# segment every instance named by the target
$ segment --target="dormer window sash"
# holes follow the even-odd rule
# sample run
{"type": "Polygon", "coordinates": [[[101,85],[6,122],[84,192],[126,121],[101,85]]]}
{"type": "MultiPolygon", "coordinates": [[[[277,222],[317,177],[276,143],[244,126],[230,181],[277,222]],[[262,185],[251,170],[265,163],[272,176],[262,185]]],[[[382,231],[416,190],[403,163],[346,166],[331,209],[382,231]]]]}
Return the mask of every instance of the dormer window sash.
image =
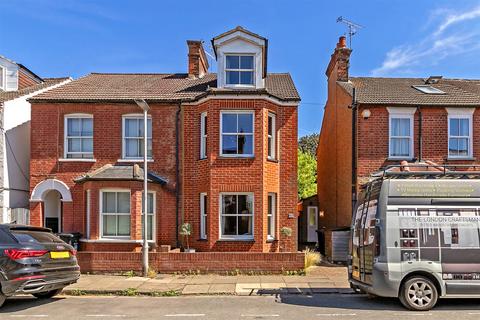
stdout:
{"type": "Polygon", "coordinates": [[[255,54],[225,54],[225,85],[231,87],[251,87],[255,86],[256,79],[255,78],[255,54]]]}

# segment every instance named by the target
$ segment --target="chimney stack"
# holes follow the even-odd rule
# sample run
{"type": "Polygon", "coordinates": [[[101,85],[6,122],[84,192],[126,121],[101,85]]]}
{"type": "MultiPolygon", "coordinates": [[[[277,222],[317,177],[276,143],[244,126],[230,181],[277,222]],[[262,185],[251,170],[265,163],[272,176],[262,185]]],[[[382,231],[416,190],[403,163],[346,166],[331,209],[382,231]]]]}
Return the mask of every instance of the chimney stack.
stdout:
{"type": "Polygon", "coordinates": [[[193,40],[187,40],[188,50],[188,74],[189,78],[201,78],[208,73],[209,64],[201,41],[193,40]]]}
{"type": "Polygon", "coordinates": [[[336,81],[348,82],[349,78],[349,61],[350,55],[352,50],[347,47],[346,40],[346,36],[341,36],[336,46],[334,53],[332,54],[330,62],[327,68],[326,73],[327,77],[336,76],[336,81]]]}

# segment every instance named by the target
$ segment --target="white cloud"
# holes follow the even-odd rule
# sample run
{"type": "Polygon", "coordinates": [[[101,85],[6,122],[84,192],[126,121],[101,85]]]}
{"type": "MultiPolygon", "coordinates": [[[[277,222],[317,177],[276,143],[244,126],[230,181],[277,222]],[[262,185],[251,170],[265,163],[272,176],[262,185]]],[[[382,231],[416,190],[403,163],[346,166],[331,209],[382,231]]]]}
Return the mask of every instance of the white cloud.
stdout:
{"type": "Polygon", "coordinates": [[[433,32],[429,33],[417,42],[412,44],[406,44],[395,47],[388,51],[382,65],[371,72],[373,76],[383,76],[394,73],[411,73],[411,70],[423,66],[434,65],[449,57],[456,56],[480,50],[480,33],[477,28],[466,29],[471,23],[477,23],[480,18],[480,5],[472,10],[454,13],[445,9],[438,9],[432,12],[431,17],[428,23],[431,26],[434,19],[440,20],[433,32]]]}

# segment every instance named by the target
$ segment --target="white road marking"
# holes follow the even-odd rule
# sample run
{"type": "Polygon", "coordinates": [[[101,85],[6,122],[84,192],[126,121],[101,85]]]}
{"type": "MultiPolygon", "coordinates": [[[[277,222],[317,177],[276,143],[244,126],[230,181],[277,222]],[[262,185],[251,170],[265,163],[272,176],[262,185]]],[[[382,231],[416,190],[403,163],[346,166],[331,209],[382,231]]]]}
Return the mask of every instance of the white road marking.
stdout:
{"type": "Polygon", "coordinates": [[[428,313],[420,312],[422,313],[416,312],[418,313],[412,312],[406,312],[404,313],[395,313],[392,315],[403,316],[407,315],[412,316],[429,316],[433,315],[432,313],[428,313]]]}
{"type": "Polygon", "coordinates": [[[206,315],[204,314],[168,314],[164,315],[164,317],[202,317],[206,315]]]}
{"type": "Polygon", "coordinates": [[[86,317],[126,317],[126,315],[120,314],[115,315],[109,314],[89,314],[91,315],[86,315],[86,317]]]}
{"type": "Polygon", "coordinates": [[[333,317],[350,316],[356,316],[356,313],[326,313],[322,314],[315,314],[318,316],[328,316],[333,317]]]}
{"type": "Polygon", "coordinates": [[[47,315],[10,315],[10,317],[25,318],[45,318],[49,316],[47,315]]]}
{"type": "Polygon", "coordinates": [[[472,315],[480,315],[480,312],[470,312],[467,314],[472,315]]]}
{"type": "Polygon", "coordinates": [[[278,317],[281,315],[277,314],[241,314],[241,317],[278,317]]]}

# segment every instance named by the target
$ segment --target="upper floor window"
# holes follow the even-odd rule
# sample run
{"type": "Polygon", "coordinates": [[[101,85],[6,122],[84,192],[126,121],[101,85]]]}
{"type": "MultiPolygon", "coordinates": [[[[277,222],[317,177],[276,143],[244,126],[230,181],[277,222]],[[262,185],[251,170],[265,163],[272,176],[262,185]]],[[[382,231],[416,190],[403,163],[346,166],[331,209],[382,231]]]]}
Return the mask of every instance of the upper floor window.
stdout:
{"type": "Polygon", "coordinates": [[[255,82],[254,57],[253,55],[226,55],[225,76],[226,81],[226,85],[252,86],[255,82]]]}
{"type": "Polygon", "coordinates": [[[448,119],[448,130],[449,134],[448,147],[448,157],[455,158],[461,158],[472,157],[472,116],[469,112],[465,114],[449,114],[448,119]]]}
{"type": "Polygon", "coordinates": [[[80,114],[78,115],[67,115],[65,118],[65,158],[76,159],[89,159],[93,158],[93,115],[84,115],[80,114]]]}
{"type": "Polygon", "coordinates": [[[413,158],[413,118],[416,108],[388,108],[389,113],[389,158],[394,158],[409,159],[413,158]]]}
{"type": "Polygon", "coordinates": [[[207,150],[206,152],[207,144],[207,112],[203,112],[201,115],[200,132],[200,159],[203,159],[207,157],[207,150]]]}
{"type": "MultiPolygon", "coordinates": [[[[123,153],[122,155],[124,159],[139,159],[143,158],[144,152],[144,123],[143,116],[136,115],[123,116],[123,153]]],[[[148,158],[152,158],[152,119],[148,117],[147,124],[147,154],[148,158]]]]}
{"type": "Polygon", "coordinates": [[[269,112],[268,117],[268,159],[276,159],[276,118],[275,114],[269,112]]]}
{"type": "Polygon", "coordinates": [[[0,66],[0,89],[4,90],[5,88],[5,68],[0,66]]]}
{"type": "Polygon", "coordinates": [[[254,111],[221,111],[221,131],[220,148],[222,156],[254,156],[254,147],[253,143],[254,135],[254,111]]]}

